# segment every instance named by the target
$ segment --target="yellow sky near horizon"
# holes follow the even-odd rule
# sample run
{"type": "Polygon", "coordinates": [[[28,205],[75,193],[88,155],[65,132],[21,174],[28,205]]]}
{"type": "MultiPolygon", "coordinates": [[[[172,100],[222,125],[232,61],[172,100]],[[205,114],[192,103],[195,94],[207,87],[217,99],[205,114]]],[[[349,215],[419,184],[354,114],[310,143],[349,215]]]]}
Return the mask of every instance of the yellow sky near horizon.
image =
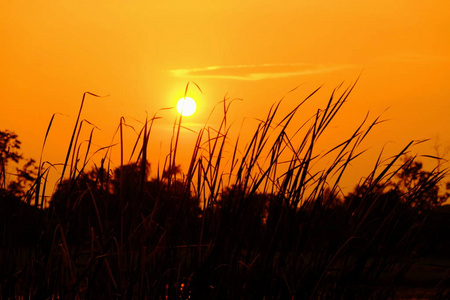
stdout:
{"type": "MultiPolygon", "coordinates": [[[[376,130],[366,146],[379,148],[385,145],[398,149],[412,139],[434,139],[419,149],[433,155],[437,137],[443,148],[450,147],[450,9],[450,2],[444,1],[310,1],[126,1],[113,0],[109,1],[10,1],[2,3],[0,13],[0,33],[2,44],[0,51],[0,81],[1,91],[0,130],[8,129],[16,132],[22,141],[25,156],[38,157],[48,123],[53,113],[58,112],[43,159],[59,162],[63,161],[83,92],[88,91],[109,97],[98,99],[88,97],[82,116],[101,129],[95,132],[94,141],[99,148],[110,142],[122,115],[142,121],[162,108],[172,107],[183,94],[187,83],[191,80],[199,85],[203,94],[191,84],[190,91],[198,102],[198,113],[188,120],[195,130],[205,123],[212,108],[225,96],[244,99],[235,103],[231,117],[235,119],[264,116],[270,106],[299,84],[300,88],[286,97],[286,111],[319,86],[325,85],[313,103],[327,100],[333,88],[344,81],[347,87],[362,75],[337,127],[356,126],[369,110],[374,118],[380,114],[391,120],[376,130]]],[[[155,140],[158,145],[161,138],[167,146],[175,114],[169,111],[162,111],[155,130],[155,140]]]]}

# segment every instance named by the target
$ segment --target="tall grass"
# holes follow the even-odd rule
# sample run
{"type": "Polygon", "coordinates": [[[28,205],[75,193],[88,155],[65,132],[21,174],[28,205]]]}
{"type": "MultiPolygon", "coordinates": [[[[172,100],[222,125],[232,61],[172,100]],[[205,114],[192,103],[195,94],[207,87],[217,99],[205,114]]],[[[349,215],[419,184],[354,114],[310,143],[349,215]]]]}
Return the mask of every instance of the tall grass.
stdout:
{"type": "MultiPolygon", "coordinates": [[[[139,132],[132,152],[133,162],[124,164],[124,127],[129,126],[123,117],[118,127],[119,143],[103,148],[105,155],[92,171],[85,171],[90,158],[91,132],[86,152],[81,155],[78,141],[83,121],[79,122],[86,94],[83,98],[66,157],[58,189],[53,196],[45,217],[39,219],[38,241],[22,246],[11,240],[1,248],[7,270],[2,273],[2,297],[73,299],[299,299],[380,299],[394,297],[420,249],[420,232],[427,213],[430,192],[445,175],[444,171],[434,170],[422,181],[407,189],[394,189],[394,177],[411,166],[411,160],[401,160],[416,142],[412,141],[399,153],[383,161],[381,153],[373,168],[353,194],[342,195],[339,184],[348,168],[363,152],[360,145],[380,120],[366,117],[351,135],[324,151],[316,147],[353,90],[354,85],[342,91],[340,86],[333,92],[326,105],[300,124],[296,116],[305,102],[316,94],[316,90],[284,116],[279,116],[281,101],[274,104],[248,141],[232,140],[228,118],[231,101],[224,99],[221,103],[223,117],[217,128],[205,127],[199,131],[186,174],[180,177],[177,158],[182,117],[175,123],[171,146],[165,164],[154,179],[148,179],[147,150],[152,127],[157,125],[158,116],[146,120],[139,132]],[[112,147],[120,147],[120,166],[114,170],[109,166],[112,147]]],[[[43,210],[42,182],[46,181],[49,169],[43,169],[40,161],[39,175],[34,190],[35,204],[43,210]]]]}

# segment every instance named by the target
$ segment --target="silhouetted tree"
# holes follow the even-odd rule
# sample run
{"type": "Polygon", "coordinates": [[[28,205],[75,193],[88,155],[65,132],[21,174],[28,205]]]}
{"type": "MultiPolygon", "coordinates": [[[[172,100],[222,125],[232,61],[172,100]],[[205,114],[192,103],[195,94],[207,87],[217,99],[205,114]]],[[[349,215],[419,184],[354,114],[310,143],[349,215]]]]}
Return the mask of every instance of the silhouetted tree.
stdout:
{"type": "Polygon", "coordinates": [[[67,242],[72,244],[81,245],[89,240],[89,235],[92,230],[99,235],[113,226],[110,222],[117,214],[112,197],[107,186],[101,183],[100,178],[101,171],[94,168],[89,171],[81,173],[74,179],[67,179],[58,185],[58,187],[51,199],[49,209],[59,224],[63,226],[67,233],[67,242]]]}
{"type": "Polygon", "coordinates": [[[35,180],[36,170],[35,161],[32,159],[27,159],[23,166],[15,168],[16,173],[8,173],[10,163],[20,164],[24,160],[23,155],[19,152],[21,143],[15,133],[5,130],[7,131],[0,131],[0,194],[10,194],[16,197],[23,197],[31,186],[31,183],[35,180]],[[11,175],[15,177],[15,180],[11,180],[7,183],[7,175],[11,175]]]}
{"type": "Polygon", "coordinates": [[[397,174],[397,181],[393,182],[394,189],[400,191],[404,196],[404,201],[417,208],[421,211],[428,211],[433,208],[440,205],[446,201],[449,196],[449,192],[440,193],[439,188],[439,184],[442,178],[442,173],[435,171],[430,172],[423,169],[423,164],[412,157],[405,156],[403,166],[397,174]]]}
{"type": "Polygon", "coordinates": [[[6,130],[0,132],[0,239],[0,245],[7,245],[10,247],[17,245],[32,244],[36,242],[38,235],[38,230],[37,228],[38,220],[42,219],[42,212],[28,205],[31,198],[29,191],[35,178],[36,172],[35,162],[33,159],[25,160],[19,151],[21,144],[16,133],[6,130]],[[15,172],[10,171],[15,164],[15,172]],[[27,202],[22,201],[27,199],[27,202]]]}
{"type": "Polygon", "coordinates": [[[21,158],[22,160],[22,155],[18,153],[21,143],[18,139],[18,137],[15,133],[7,131],[0,131],[0,168],[1,166],[0,172],[1,188],[6,189],[6,170],[9,162],[12,161],[18,163],[21,158]]]}

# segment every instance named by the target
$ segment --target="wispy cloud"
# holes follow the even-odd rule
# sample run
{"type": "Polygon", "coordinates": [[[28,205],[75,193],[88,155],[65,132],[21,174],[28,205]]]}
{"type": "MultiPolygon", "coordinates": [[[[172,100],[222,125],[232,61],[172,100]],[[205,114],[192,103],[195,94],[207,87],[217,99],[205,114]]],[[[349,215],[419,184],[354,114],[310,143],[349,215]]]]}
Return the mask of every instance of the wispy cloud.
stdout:
{"type": "Polygon", "coordinates": [[[189,78],[212,78],[223,79],[242,80],[253,81],[267,79],[284,78],[305,75],[317,74],[337,71],[345,69],[356,68],[356,65],[328,65],[297,63],[292,63],[290,64],[270,64],[248,65],[216,66],[211,66],[202,68],[182,69],[177,69],[169,71],[176,77],[189,78]]]}

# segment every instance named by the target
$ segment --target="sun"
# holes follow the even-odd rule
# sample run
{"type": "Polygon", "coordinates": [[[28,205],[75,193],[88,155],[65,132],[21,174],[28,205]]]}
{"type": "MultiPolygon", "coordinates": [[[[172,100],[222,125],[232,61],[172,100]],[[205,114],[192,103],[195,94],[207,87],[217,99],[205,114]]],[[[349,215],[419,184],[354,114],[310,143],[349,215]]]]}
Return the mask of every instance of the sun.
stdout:
{"type": "Polygon", "coordinates": [[[194,114],[197,106],[195,100],[189,97],[184,97],[180,99],[179,99],[177,103],[177,111],[183,116],[190,116],[194,114]]]}

